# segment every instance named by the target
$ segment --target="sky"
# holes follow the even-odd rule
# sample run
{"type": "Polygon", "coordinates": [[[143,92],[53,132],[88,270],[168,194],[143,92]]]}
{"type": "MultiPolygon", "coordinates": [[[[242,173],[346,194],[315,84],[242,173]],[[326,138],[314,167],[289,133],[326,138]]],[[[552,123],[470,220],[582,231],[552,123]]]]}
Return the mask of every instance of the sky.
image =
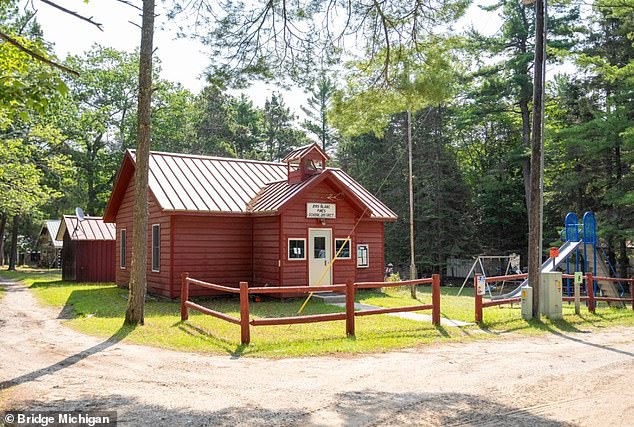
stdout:
{"type": "MultiPolygon", "coordinates": [[[[58,4],[82,15],[92,17],[94,21],[103,25],[103,31],[88,23],[77,19],[38,0],[31,0],[38,11],[37,18],[42,27],[46,41],[54,43],[57,56],[62,59],[69,55],[81,55],[95,43],[121,50],[131,51],[138,47],[140,42],[140,28],[133,24],[141,25],[140,11],[115,0],[90,0],[87,4],[81,0],[57,0],[58,4]]],[[[173,27],[167,20],[163,1],[159,0],[157,6],[156,28],[154,38],[155,54],[161,61],[161,77],[170,81],[179,82],[195,94],[205,85],[203,75],[205,68],[211,61],[209,54],[201,43],[187,39],[176,39],[173,27]]],[[[257,83],[245,92],[257,106],[262,107],[266,99],[276,90],[282,92],[286,104],[297,114],[301,114],[300,106],[306,103],[306,95],[300,90],[282,90],[271,85],[257,83]]],[[[473,26],[485,34],[495,33],[500,25],[500,20],[494,14],[481,11],[476,5],[493,2],[485,0],[476,0],[467,13],[456,25],[456,30],[473,26]]],[[[136,5],[141,1],[130,0],[136,5]]]]}

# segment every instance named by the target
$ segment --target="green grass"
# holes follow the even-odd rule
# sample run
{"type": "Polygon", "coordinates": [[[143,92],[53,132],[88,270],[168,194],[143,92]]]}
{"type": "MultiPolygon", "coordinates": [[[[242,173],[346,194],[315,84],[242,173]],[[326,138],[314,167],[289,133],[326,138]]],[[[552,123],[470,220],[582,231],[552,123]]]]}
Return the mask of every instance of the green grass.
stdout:
{"type": "MultiPolygon", "coordinates": [[[[462,328],[436,327],[427,322],[418,322],[385,315],[358,317],[356,321],[356,338],[346,338],[345,333],[345,321],[340,321],[288,326],[251,327],[251,346],[239,346],[240,334],[238,326],[190,310],[190,319],[186,322],[180,322],[180,306],[179,302],[160,299],[150,299],[146,304],[145,326],[136,328],[122,327],[127,300],[127,291],[110,284],[81,284],[61,281],[58,273],[22,270],[17,272],[0,271],[0,277],[21,280],[27,284],[40,302],[58,308],[67,325],[81,332],[97,336],[124,339],[128,342],[186,351],[237,356],[274,357],[307,356],[343,353],[380,352],[432,343],[486,339],[505,333],[537,334],[562,331],[572,332],[577,330],[615,325],[634,325],[634,312],[601,307],[594,316],[583,307],[581,316],[575,316],[572,306],[564,306],[565,315],[562,321],[526,322],[520,319],[519,305],[489,308],[484,311],[485,323],[462,328]]],[[[457,288],[442,288],[442,315],[456,320],[473,321],[473,290],[467,290],[465,295],[456,297],[457,288]]],[[[359,291],[356,301],[384,307],[420,304],[409,297],[409,289],[393,288],[386,292],[374,291],[359,291]]],[[[294,316],[304,300],[293,299],[285,301],[269,300],[251,303],[251,316],[257,318],[294,316]]],[[[235,317],[239,317],[239,304],[236,298],[208,298],[196,300],[201,304],[235,317]]],[[[338,312],[344,310],[311,299],[303,314],[338,312]]],[[[419,288],[419,299],[423,304],[431,301],[430,288],[419,288]]]]}

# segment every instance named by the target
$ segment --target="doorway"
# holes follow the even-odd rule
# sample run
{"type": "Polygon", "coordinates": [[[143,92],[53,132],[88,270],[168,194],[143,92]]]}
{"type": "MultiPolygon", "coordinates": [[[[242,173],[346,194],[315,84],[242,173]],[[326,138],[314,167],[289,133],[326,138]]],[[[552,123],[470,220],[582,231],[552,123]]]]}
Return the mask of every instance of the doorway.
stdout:
{"type": "Polygon", "coordinates": [[[332,229],[309,229],[309,260],[308,264],[309,272],[309,286],[324,285],[322,286],[332,285],[332,268],[328,269],[328,265],[332,259],[332,229]]]}

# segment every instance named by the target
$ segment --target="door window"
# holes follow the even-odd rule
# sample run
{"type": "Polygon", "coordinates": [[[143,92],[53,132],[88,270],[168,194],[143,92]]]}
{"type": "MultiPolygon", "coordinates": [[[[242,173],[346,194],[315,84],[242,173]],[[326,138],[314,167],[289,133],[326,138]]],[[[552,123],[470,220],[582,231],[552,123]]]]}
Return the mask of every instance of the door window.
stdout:
{"type": "Polygon", "coordinates": [[[326,238],[321,236],[317,236],[313,238],[314,258],[315,259],[325,259],[326,257],[326,238]]]}

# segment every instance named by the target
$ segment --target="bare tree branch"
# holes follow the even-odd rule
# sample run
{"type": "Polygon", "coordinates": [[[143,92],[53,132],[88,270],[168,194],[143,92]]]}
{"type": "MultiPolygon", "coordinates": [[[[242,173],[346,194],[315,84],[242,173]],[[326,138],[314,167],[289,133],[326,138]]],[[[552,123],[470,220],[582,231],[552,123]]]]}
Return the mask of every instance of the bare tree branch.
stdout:
{"type": "Polygon", "coordinates": [[[96,22],[90,17],[86,17],[75,12],[65,8],[49,0],[39,0],[42,2],[50,6],[58,9],[81,20],[83,20],[97,27],[101,31],[103,31],[102,24],[96,22]]]}
{"type": "Polygon", "coordinates": [[[140,7],[127,0],[114,0],[116,1],[127,5],[139,11],[140,11],[144,10],[140,7]]]}
{"type": "Polygon", "coordinates": [[[4,39],[4,40],[35,59],[48,65],[75,76],[79,77],[80,76],[79,72],[78,72],[58,63],[55,62],[22,45],[21,43],[8,35],[0,31],[0,38],[4,39]]]}

